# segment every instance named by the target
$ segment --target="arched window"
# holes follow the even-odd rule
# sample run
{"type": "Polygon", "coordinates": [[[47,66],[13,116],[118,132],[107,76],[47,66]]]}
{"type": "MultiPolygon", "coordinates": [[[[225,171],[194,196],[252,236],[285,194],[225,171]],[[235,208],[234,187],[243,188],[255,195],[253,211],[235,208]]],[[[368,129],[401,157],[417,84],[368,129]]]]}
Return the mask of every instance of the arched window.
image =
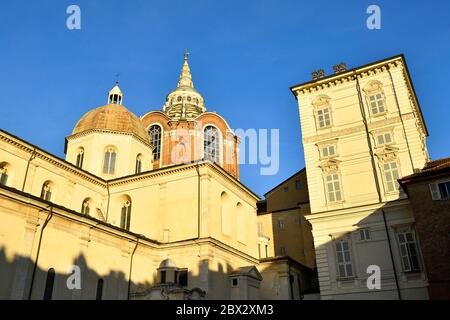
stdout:
{"type": "Polygon", "coordinates": [[[219,142],[220,142],[218,129],[212,126],[207,126],[204,130],[204,159],[212,161],[218,163],[220,162],[220,146],[219,142]]]}
{"type": "Polygon", "coordinates": [[[124,202],[124,203],[121,210],[121,222],[120,227],[127,230],[130,230],[131,210],[131,202],[132,201],[128,200],[124,202]]]}
{"type": "Polygon", "coordinates": [[[5,185],[7,184],[8,176],[8,164],[4,162],[2,163],[0,163],[0,183],[1,185],[5,185]]]}
{"type": "Polygon", "coordinates": [[[152,125],[149,130],[149,134],[151,139],[151,142],[154,147],[153,154],[154,160],[159,160],[160,158],[161,148],[162,128],[158,125],[152,125]]]}
{"type": "Polygon", "coordinates": [[[103,173],[106,174],[114,174],[115,170],[116,158],[116,150],[112,147],[108,147],[106,151],[105,150],[104,160],[103,173]]]}
{"type": "Polygon", "coordinates": [[[142,155],[140,154],[138,154],[136,158],[135,168],[135,172],[136,174],[141,173],[142,169],[142,155]]]}
{"type": "Polygon", "coordinates": [[[82,168],[83,164],[84,156],[84,148],[80,147],[82,148],[79,148],[76,160],[76,166],[80,168],[82,168]]]}
{"type": "Polygon", "coordinates": [[[90,211],[91,201],[89,198],[86,198],[83,202],[82,204],[81,213],[85,215],[89,215],[90,211]]]}
{"type": "Polygon", "coordinates": [[[47,273],[47,277],[46,280],[44,293],[43,300],[51,300],[52,298],[54,284],[55,276],[55,272],[54,268],[50,268],[47,273]]]}
{"type": "Polygon", "coordinates": [[[47,181],[43,184],[41,192],[41,198],[47,201],[51,201],[52,191],[53,184],[49,181],[47,181]]]}
{"type": "Polygon", "coordinates": [[[104,281],[103,279],[99,279],[97,283],[96,300],[102,300],[103,294],[103,287],[104,281]]]}

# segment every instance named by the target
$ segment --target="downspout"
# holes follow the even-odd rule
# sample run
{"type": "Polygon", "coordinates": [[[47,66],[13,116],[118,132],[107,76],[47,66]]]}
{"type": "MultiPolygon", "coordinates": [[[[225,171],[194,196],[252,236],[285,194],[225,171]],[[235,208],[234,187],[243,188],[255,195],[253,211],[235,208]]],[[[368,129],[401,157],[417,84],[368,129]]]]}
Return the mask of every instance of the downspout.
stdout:
{"type": "Polygon", "coordinates": [[[136,244],[131,256],[130,262],[129,275],[128,287],[127,300],[130,300],[130,291],[131,287],[132,271],[134,255],[137,249],[139,242],[139,238],[136,238],[136,244]]]}
{"type": "Polygon", "coordinates": [[[109,208],[110,204],[110,196],[109,183],[110,182],[106,181],[107,195],[108,193],[107,204],[106,215],[105,219],[107,223],[108,221],[109,208]]]}
{"type": "Polygon", "coordinates": [[[198,177],[197,196],[198,194],[197,201],[198,218],[197,227],[197,239],[200,239],[200,217],[201,205],[200,200],[201,202],[200,193],[201,189],[200,188],[200,177],[199,166],[200,165],[196,164],[196,169],[198,177]]]}
{"type": "Polygon", "coordinates": [[[374,158],[372,143],[369,135],[369,131],[365,113],[364,106],[361,94],[360,84],[359,83],[358,76],[355,74],[356,83],[359,102],[361,115],[362,115],[363,122],[365,129],[367,141],[369,147],[369,151],[371,158],[371,163],[374,174],[374,178],[376,183],[376,187],[379,201],[380,203],[382,202],[382,198],[380,188],[379,181],[374,158]]]}
{"type": "Polygon", "coordinates": [[[408,137],[407,136],[405,127],[404,122],[402,117],[397,95],[392,75],[390,70],[388,68],[388,71],[390,78],[395,99],[397,108],[401,123],[402,123],[403,132],[404,134],[406,143],[408,150],[409,157],[411,165],[412,171],[414,171],[414,166],[412,158],[411,151],[409,145],[408,137]]]}
{"type": "Polygon", "coordinates": [[[387,239],[389,248],[390,256],[394,274],[397,292],[398,296],[398,300],[402,300],[401,296],[401,292],[400,292],[398,280],[397,273],[394,260],[391,244],[390,238],[389,234],[386,220],[385,213],[383,209],[381,209],[384,223],[386,235],[387,235],[387,239]]]}
{"type": "Polygon", "coordinates": [[[30,287],[28,298],[28,300],[31,300],[34,283],[35,277],[36,272],[39,258],[42,241],[44,231],[53,216],[53,208],[50,204],[50,210],[48,215],[41,229],[40,235],[39,239],[37,252],[34,265],[33,270],[30,287]]]}
{"type": "Polygon", "coordinates": [[[22,188],[22,192],[24,191],[26,183],[28,173],[29,169],[30,163],[36,156],[36,149],[34,148],[28,161],[27,160],[27,165],[25,174],[22,188]]]}

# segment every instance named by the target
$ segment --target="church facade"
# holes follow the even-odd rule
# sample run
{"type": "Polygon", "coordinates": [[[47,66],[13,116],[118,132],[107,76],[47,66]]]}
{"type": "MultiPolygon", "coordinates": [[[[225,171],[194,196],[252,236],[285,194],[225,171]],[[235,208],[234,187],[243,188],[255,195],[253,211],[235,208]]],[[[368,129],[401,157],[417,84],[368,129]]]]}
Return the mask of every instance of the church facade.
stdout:
{"type": "Polygon", "coordinates": [[[238,139],[221,116],[206,110],[204,99],[194,87],[186,54],[177,88],[168,95],[162,111],[152,111],[139,118],[123,106],[124,96],[118,84],[108,93],[108,104],[88,111],[77,123],[65,144],[66,159],[61,159],[5,131],[0,131],[0,166],[1,172],[0,195],[0,299],[257,299],[261,297],[272,299],[294,298],[292,283],[303,281],[305,268],[291,268],[289,258],[263,262],[265,266],[272,265],[270,277],[265,277],[259,261],[256,203],[260,198],[239,181],[238,154],[238,139]]]}

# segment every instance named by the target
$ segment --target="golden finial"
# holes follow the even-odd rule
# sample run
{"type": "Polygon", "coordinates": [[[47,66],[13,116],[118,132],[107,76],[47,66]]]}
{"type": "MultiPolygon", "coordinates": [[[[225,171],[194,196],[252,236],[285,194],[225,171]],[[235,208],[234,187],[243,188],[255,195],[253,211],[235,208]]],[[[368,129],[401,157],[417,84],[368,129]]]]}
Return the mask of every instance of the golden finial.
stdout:
{"type": "Polygon", "coordinates": [[[188,49],[185,49],[184,54],[184,60],[187,61],[188,59],[189,54],[188,49]]]}

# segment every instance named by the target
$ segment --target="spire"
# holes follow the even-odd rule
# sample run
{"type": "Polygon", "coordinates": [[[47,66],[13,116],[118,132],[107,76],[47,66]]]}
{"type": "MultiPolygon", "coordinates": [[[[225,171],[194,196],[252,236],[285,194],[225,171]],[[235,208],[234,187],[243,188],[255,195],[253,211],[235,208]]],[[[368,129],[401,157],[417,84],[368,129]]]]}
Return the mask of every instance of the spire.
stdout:
{"type": "Polygon", "coordinates": [[[194,88],[192,77],[188,61],[189,52],[186,48],[184,55],[184,63],[181,71],[180,78],[178,82],[178,87],[187,86],[193,88],[194,88]]]}
{"type": "Polygon", "coordinates": [[[109,92],[108,95],[108,104],[116,104],[120,105],[122,104],[123,96],[122,92],[118,85],[119,84],[118,80],[116,80],[115,85],[109,92]]]}

